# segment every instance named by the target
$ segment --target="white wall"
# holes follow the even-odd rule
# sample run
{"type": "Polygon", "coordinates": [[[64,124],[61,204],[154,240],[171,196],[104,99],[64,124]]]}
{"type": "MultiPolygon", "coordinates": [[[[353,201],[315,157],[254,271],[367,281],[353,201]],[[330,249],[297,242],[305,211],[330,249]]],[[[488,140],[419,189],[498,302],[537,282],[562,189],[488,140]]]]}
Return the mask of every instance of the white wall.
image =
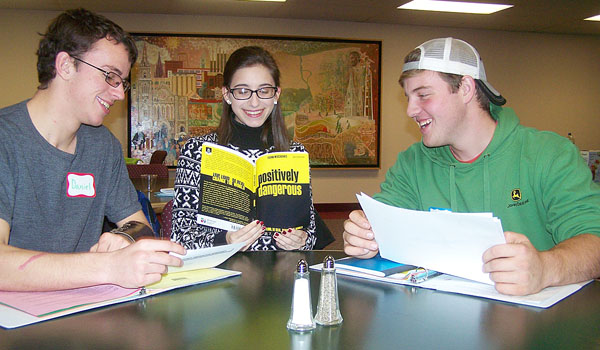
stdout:
{"type": "MultiPolygon", "coordinates": [[[[359,170],[332,170],[316,169],[312,171],[314,199],[315,203],[356,202],[354,194],[361,191],[371,194],[377,192],[386,171],[395,161],[397,153],[420,139],[418,130],[406,116],[406,102],[401,88],[397,83],[404,55],[418,44],[435,37],[452,36],[468,41],[478,49],[485,63],[488,79],[508,100],[508,106],[514,108],[521,119],[522,124],[556,132],[563,135],[572,132],[579,147],[583,149],[600,149],[600,36],[556,35],[433,27],[274,19],[105,13],[110,18],[130,32],[213,34],[256,34],[378,40],[382,41],[381,112],[381,169],[359,170]]],[[[0,84],[0,107],[31,97],[37,85],[36,60],[35,53],[39,39],[37,32],[44,32],[49,21],[59,13],[44,11],[0,10],[0,58],[3,84],[0,84]]],[[[123,101],[115,105],[104,123],[118,137],[126,151],[127,129],[127,103],[123,101]]]]}

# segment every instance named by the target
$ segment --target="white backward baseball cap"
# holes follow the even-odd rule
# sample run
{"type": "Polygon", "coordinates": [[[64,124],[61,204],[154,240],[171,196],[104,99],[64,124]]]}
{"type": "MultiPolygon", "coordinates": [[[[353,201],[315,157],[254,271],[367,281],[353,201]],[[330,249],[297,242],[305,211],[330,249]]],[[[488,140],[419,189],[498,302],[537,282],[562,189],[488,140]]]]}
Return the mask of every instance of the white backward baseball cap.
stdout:
{"type": "Polygon", "coordinates": [[[447,38],[439,38],[430,40],[415,48],[421,51],[420,59],[418,61],[406,62],[403,67],[402,72],[413,70],[427,70],[460,75],[467,75],[472,77],[484,92],[491,102],[497,105],[502,105],[506,103],[506,99],[487,81],[486,75],[483,63],[476,49],[468,43],[462,40],[449,37],[447,38]]]}

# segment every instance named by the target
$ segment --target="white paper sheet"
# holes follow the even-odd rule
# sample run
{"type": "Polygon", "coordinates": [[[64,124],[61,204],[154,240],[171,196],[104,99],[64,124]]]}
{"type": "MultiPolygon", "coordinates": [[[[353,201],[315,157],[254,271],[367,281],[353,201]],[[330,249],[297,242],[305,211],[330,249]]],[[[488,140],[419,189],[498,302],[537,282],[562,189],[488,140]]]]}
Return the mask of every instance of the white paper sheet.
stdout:
{"type": "Polygon", "coordinates": [[[215,267],[225,261],[243,247],[244,243],[237,243],[193,250],[187,250],[187,255],[180,255],[176,253],[170,253],[182,259],[184,263],[182,267],[178,267],[168,266],[168,272],[170,273],[181,272],[190,270],[215,267]]]}
{"type": "Polygon", "coordinates": [[[441,272],[488,284],[494,284],[489,278],[489,274],[483,272],[482,256],[485,250],[494,245],[505,243],[503,231],[500,220],[489,215],[462,213],[454,213],[446,211],[434,211],[430,212],[410,210],[391,206],[378,202],[362,192],[357,198],[370,223],[383,258],[406,264],[416,265],[441,272]]]}

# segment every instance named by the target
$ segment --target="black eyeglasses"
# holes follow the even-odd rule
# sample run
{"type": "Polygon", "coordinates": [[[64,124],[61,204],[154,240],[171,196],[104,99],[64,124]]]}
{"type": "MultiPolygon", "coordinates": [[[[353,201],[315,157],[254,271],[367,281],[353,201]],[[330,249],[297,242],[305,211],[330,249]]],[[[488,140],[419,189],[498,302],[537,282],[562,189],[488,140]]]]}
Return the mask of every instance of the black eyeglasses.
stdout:
{"type": "Polygon", "coordinates": [[[263,87],[256,90],[252,90],[247,88],[230,88],[229,91],[233,96],[237,100],[247,100],[251,98],[253,93],[256,93],[257,97],[261,99],[269,99],[274,97],[277,91],[277,87],[267,86],[268,87],[263,87]]]}
{"type": "Polygon", "coordinates": [[[124,93],[127,92],[130,87],[130,83],[122,78],[117,74],[113,72],[109,72],[104,70],[89,63],[76,57],[72,57],[76,60],[86,64],[100,71],[105,75],[105,79],[106,83],[115,88],[119,87],[122,83],[124,93]]]}

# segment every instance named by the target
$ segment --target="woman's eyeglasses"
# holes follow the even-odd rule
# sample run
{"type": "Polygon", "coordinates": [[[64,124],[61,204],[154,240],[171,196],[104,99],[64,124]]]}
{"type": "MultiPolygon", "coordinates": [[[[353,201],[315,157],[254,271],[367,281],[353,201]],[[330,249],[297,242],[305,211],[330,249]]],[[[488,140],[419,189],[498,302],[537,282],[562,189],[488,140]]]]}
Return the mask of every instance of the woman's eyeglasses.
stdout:
{"type": "Polygon", "coordinates": [[[237,100],[247,100],[251,98],[253,93],[256,93],[257,97],[261,99],[269,99],[274,97],[277,91],[277,87],[267,86],[268,87],[263,87],[256,90],[252,90],[247,88],[230,88],[229,91],[233,96],[237,100]]]}

